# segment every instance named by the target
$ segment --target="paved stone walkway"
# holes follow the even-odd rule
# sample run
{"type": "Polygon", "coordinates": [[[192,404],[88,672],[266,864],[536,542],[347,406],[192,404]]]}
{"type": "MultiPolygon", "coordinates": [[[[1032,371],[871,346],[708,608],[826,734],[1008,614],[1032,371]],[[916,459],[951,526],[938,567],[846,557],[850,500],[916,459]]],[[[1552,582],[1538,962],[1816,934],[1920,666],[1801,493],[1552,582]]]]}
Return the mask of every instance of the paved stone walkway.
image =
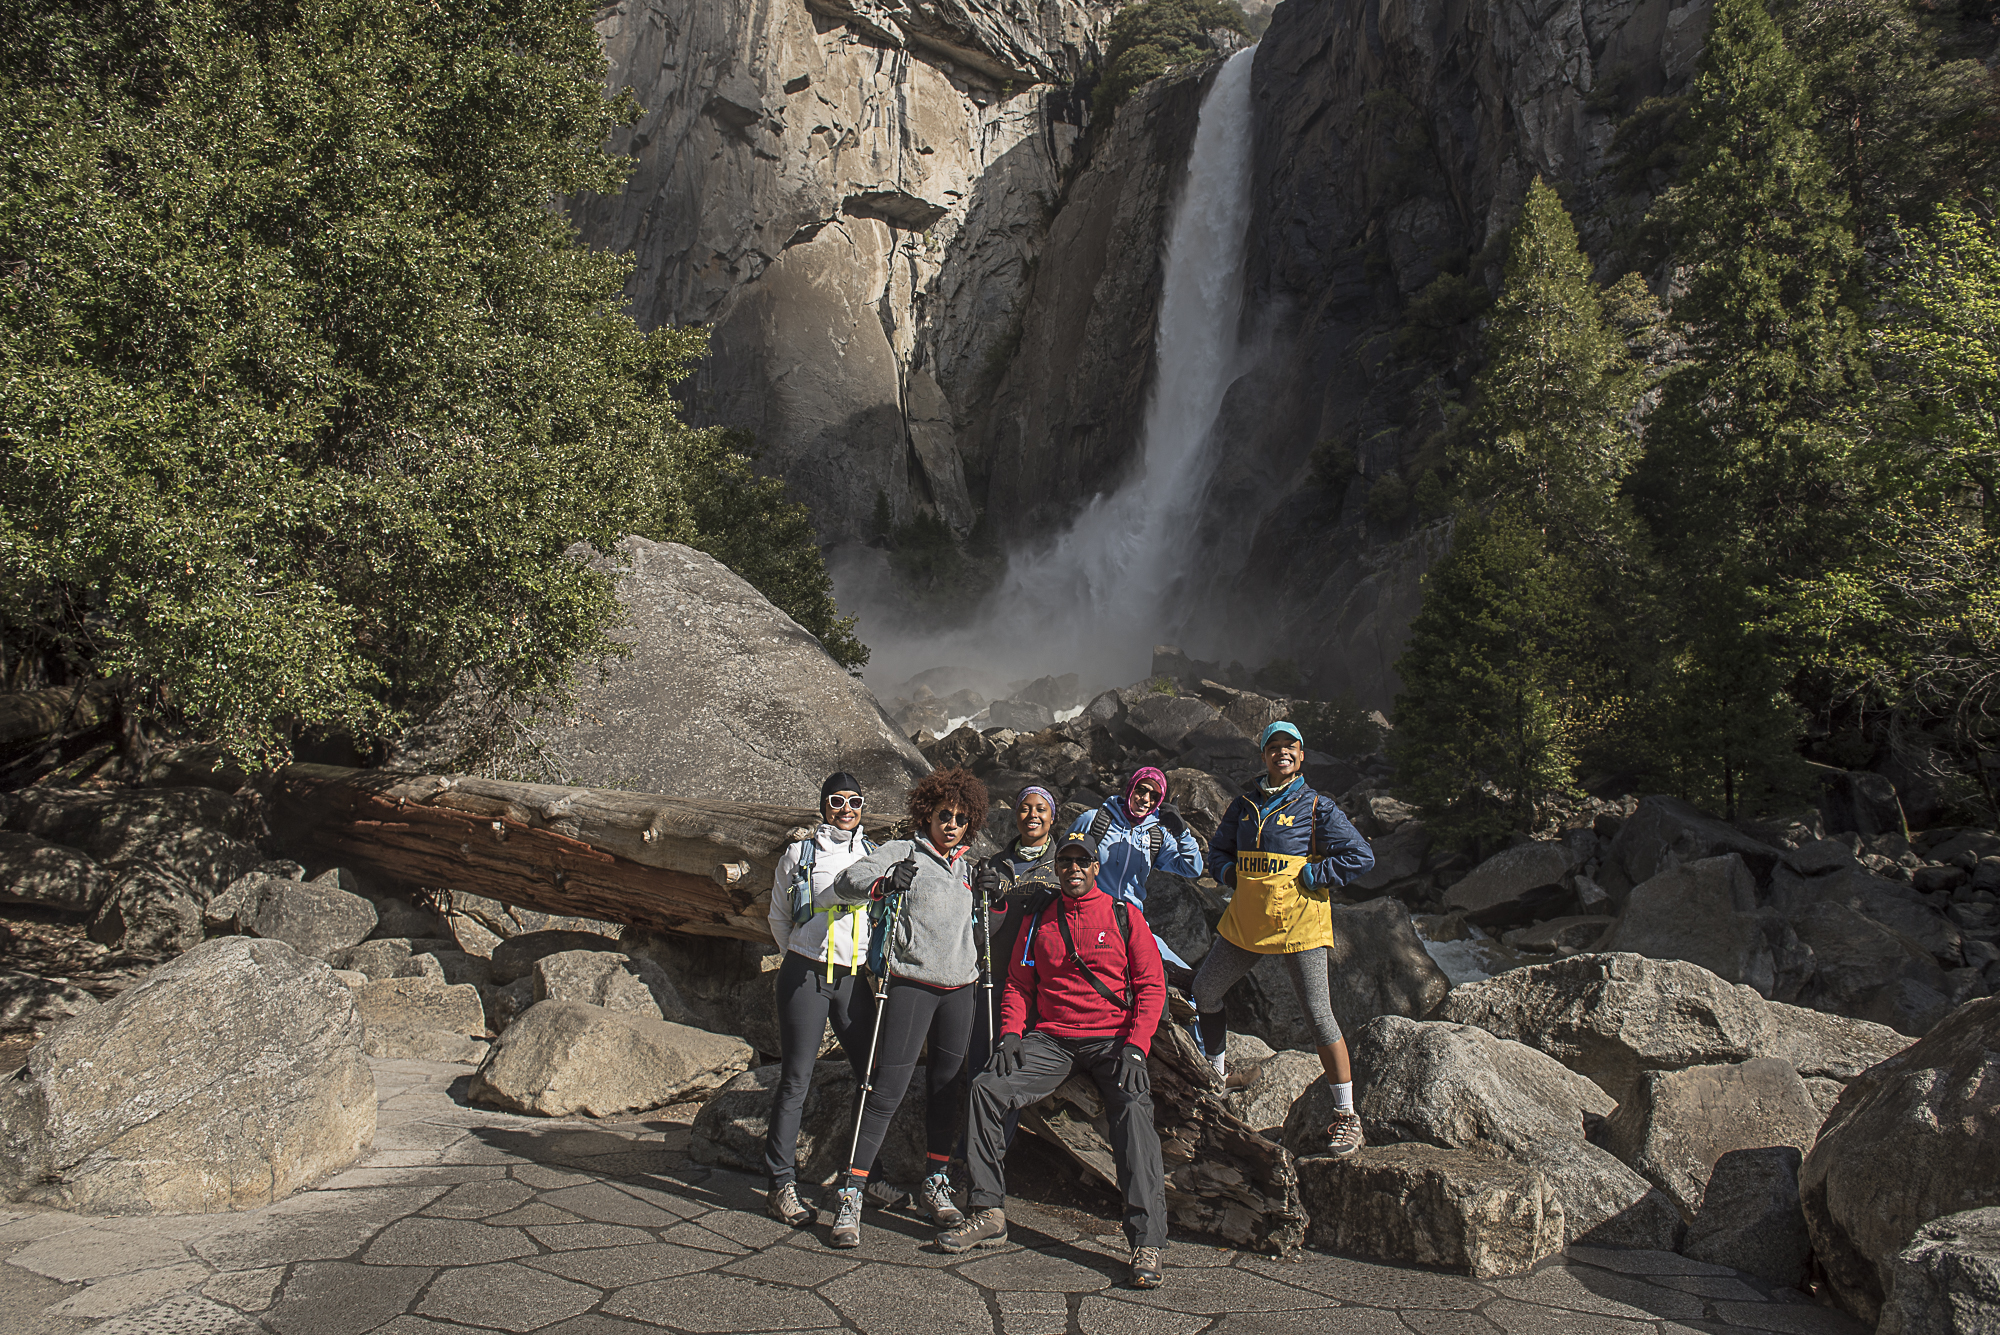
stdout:
{"type": "Polygon", "coordinates": [[[467,1107],[451,1097],[466,1068],[414,1062],[374,1062],[382,1111],[374,1151],[364,1164],[275,1206],[241,1215],[91,1219],[54,1212],[0,1211],[0,1331],[12,1335],[248,1335],[422,1335],[471,1329],[552,1335],[840,1330],[878,1335],[1292,1335],[1632,1335],[1679,1331],[1862,1335],[1856,1322],[1740,1275],[1668,1254],[1578,1250],[1528,1276],[1484,1282],[1309,1253],[1296,1263],[1187,1242],[1170,1249],[1167,1286],[1144,1294],[1123,1288],[1126,1249],[1111,1222],[1077,1228],[1074,1214],[1023,1207],[1010,1212],[1013,1244],[954,1258],[936,1249],[917,1217],[869,1210],[860,1250],[831,1251],[821,1229],[795,1232],[763,1217],[756,1179],[687,1162],[685,1125],[554,1123],[467,1107]]]}

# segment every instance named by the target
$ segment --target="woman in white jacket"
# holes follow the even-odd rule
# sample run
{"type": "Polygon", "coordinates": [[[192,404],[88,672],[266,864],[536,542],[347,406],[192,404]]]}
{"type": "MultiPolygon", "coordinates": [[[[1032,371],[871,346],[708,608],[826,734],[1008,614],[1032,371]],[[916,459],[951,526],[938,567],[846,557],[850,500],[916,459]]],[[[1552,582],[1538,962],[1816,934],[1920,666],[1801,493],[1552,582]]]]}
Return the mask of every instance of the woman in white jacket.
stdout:
{"type": "Polygon", "coordinates": [[[796,1156],[801,1115],[828,1020],[862,1083],[872,1019],[872,994],[857,976],[868,960],[870,928],[867,905],[817,907],[839,874],[875,848],[860,830],[864,798],[853,775],[841,771],[828,777],[821,787],[821,821],[811,839],[793,843],[781,857],[774,880],[769,917],[772,935],[784,957],[776,983],[783,1068],[769,1115],[765,1160],[769,1183],[767,1210],[772,1217],[798,1228],[814,1222],[814,1212],[799,1201],[796,1156]]]}

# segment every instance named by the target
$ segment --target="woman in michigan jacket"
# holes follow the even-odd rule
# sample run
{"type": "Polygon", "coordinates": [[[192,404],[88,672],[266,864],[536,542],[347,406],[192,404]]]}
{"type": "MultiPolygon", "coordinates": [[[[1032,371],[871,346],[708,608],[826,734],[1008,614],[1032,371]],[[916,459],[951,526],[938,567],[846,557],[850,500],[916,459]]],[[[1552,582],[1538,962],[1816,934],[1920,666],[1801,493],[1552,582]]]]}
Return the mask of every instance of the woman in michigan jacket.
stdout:
{"type": "Polygon", "coordinates": [[[1196,973],[1192,988],[1202,1048],[1221,1077],[1225,1073],[1226,994],[1264,954],[1284,956],[1301,1004],[1315,1032],[1317,1051],[1335,1096],[1336,1114],[1327,1131],[1330,1153],[1349,1155],[1364,1144],[1360,1120],[1353,1110],[1352,1075],[1347,1046],[1331,1006],[1328,949],[1333,944],[1330,892],[1366,873],[1374,864],[1372,849],[1331,799],[1317,793],[1302,778],[1304,750],[1301,735],[1290,722],[1275,722],[1259,739],[1267,777],[1231,803],[1210,842],[1210,873],[1235,891],[1217,927],[1218,938],[1196,973]]]}

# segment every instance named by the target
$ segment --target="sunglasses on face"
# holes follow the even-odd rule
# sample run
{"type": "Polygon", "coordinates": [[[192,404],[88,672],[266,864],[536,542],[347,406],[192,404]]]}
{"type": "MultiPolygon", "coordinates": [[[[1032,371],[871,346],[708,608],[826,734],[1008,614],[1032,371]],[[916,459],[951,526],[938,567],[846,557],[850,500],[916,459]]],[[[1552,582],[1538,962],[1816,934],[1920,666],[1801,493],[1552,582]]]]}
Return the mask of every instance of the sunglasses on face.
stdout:
{"type": "Polygon", "coordinates": [[[849,796],[838,794],[831,794],[825,800],[825,805],[828,811],[840,811],[847,810],[860,811],[865,807],[865,797],[859,795],[849,796]]]}
{"type": "Polygon", "coordinates": [[[935,822],[942,825],[963,827],[969,824],[970,818],[964,813],[953,811],[940,811],[935,813],[932,818],[935,822]]]}
{"type": "Polygon", "coordinates": [[[1093,864],[1095,859],[1084,857],[1070,856],[1072,857],[1059,857],[1054,860],[1056,867],[1087,867],[1093,864]]]}

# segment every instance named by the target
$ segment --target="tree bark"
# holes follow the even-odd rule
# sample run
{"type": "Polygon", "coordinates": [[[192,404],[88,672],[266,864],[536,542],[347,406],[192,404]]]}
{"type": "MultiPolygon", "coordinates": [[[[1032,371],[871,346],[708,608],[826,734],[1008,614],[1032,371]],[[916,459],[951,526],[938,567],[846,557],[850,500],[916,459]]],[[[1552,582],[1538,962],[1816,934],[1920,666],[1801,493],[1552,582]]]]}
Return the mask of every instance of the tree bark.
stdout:
{"type": "MultiPolygon", "coordinates": [[[[414,775],[300,764],[279,771],[273,783],[271,829],[283,839],[339,859],[345,865],[411,884],[464,891],[554,914],[591,917],[661,930],[769,941],[768,900],[778,860],[798,829],[816,825],[817,813],[807,809],[674,798],[642,793],[507,782],[463,776],[414,775]]],[[[872,838],[883,838],[895,821],[884,814],[863,818],[872,838]]]]}

